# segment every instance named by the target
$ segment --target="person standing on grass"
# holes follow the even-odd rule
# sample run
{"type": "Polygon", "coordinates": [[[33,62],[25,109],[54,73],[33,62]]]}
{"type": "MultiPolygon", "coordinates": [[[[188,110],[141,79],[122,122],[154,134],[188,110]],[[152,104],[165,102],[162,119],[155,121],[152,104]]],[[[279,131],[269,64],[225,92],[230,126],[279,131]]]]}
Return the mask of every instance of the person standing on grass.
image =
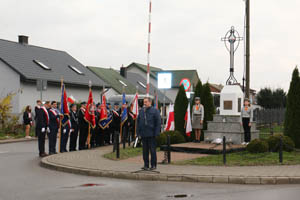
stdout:
{"type": "Polygon", "coordinates": [[[144,167],[141,168],[144,170],[155,170],[157,167],[156,143],[156,136],[160,135],[161,123],[161,119],[160,115],[159,110],[153,107],[152,105],[152,101],[150,97],[145,97],[144,100],[144,106],[139,112],[137,124],[137,133],[138,137],[141,137],[143,148],[143,153],[144,167]],[[151,154],[151,168],[149,168],[149,150],[151,154]]]}
{"type": "Polygon", "coordinates": [[[204,111],[204,107],[201,103],[201,101],[200,97],[195,97],[195,105],[193,106],[192,113],[192,127],[195,131],[195,142],[200,142],[201,132],[202,128],[203,130],[204,111]]]}
{"type": "Polygon", "coordinates": [[[31,107],[29,104],[28,106],[26,106],[25,112],[23,114],[23,121],[25,128],[25,137],[26,139],[30,139],[31,138],[30,134],[30,130],[33,124],[32,116],[31,107]]]}
{"type": "Polygon", "coordinates": [[[253,120],[253,110],[250,104],[250,102],[248,98],[245,98],[244,101],[244,105],[241,112],[240,118],[240,122],[243,127],[244,131],[244,142],[241,144],[246,145],[251,141],[251,127],[253,120]]]}

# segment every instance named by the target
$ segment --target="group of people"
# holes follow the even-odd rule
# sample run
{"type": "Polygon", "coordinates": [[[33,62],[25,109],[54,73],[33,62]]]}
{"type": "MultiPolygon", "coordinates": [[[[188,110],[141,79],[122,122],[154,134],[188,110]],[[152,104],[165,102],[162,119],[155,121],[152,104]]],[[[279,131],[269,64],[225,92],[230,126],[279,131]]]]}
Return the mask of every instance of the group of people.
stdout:
{"type": "MultiPolygon", "coordinates": [[[[95,126],[91,126],[85,118],[86,106],[87,106],[86,102],[81,102],[79,110],[76,104],[72,104],[70,105],[68,114],[62,114],[57,107],[57,101],[47,101],[43,103],[41,100],[37,100],[36,103],[34,117],[30,106],[27,106],[23,115],[23,119],[25,127],[26,138],[30,138],[30,129],[35,123],[35,134],[38,139],[39,156],[43,157],[57,153],[57,141],[59,141],[59,150],[61,153],[69,151],[83,150],[100,146],[109,145],[114,142],[114,133],[119,133],[121,126],[121,115],[122,109],[128,105],[124,104],[121,108],[118,103],[115,103],[113,108],[109,103],[106,104],[107,114],[111,119],[102,127],[100,121],[101,103],[95,105],[95,126]],[[49,143],[49,153],[45,153],[45,141],[47,135],[49,143]],[[67,144],[69,140],[69,147],[67,151],[67,144]],[[90,137],[87,136],[90,132],[90,137]],[[58,133],[61,136],[58,138],[58,133]]],[[[129,106],[127,114],[128,116],[125,122],[122,123],[122,130],[123,136],[120,140],[134,140],[135,134],[135,129],[134,116],[129,106]]]]}

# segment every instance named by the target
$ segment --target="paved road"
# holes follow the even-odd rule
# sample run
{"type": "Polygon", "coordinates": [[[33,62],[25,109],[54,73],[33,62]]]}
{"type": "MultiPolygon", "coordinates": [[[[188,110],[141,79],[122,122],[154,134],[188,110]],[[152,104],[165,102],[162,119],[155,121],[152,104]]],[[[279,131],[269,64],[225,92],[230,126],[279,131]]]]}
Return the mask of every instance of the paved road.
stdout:
{"type": "Polygon", "coordinates": [[[37,141],[11,144],[0,144],[0,200],[39,200],[43,199],[52,200],[99,200],[103,199],[113,200],[118,199],[123,200],[139,200],[143,199],[147,200],[162,199],[190,199],[213,200],[269,200],[285,199],[294,200],[299,200],[300,192],[300,185],[272,185],[268,186],[262,185],[253,185],[210,184],[171,182],[159,182],[135,181],[83,176],[49,170],[39,166],[40,159],[37,156],[37,141]],[[80,186],[88,183],[99,184],[99,186],[86,187],[80,186]],[[174,195],[181,195],[182,193],[189,196],[181,198],[175,198],[174,195]]]}

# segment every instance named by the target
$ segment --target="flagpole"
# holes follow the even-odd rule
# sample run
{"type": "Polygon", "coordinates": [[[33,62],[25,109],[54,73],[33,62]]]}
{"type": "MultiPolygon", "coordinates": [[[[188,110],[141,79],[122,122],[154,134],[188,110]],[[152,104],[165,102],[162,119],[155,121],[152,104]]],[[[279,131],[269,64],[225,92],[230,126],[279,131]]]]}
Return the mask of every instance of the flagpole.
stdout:
{"type": "MultiPolygon", "coordinates": [[[[58,149],[59,154],[61,151],[61,136],[62,122],[62,118],[60,117],[59,131],[58,135],[59,133],[59,142],[58,146],[59,144],[58,149]]],[[[62,93],[63,79],[62,77],[61,80],[61,93],[62,93]]],[[[61,104],[60,105],[62,106],[62,102],[60,102],[61,104]]]]}
{"type": "MultiPolygon", "coordinates": [[[[89,122],[88,125],[89,123],[88,130],[88,134],[87,141],[88,149],[90,149],[90,136],[91,138],[90,131],[90,126],[91,126],[89,122]]],[[[89,94],[91,91],[92,82],[90,81],[89,81],[89,94]]],[[[88,107],[87,109],[89,109],[88,107]]]]}
{"type": "MultiPolygon", "coordinates": [[[[136,138],[137,122],[137,117],[138,117],[136,113],[135,124],[135,132],[134,137],[136,138]]],[[[138,86],[136,86],[136,94],[138,94],[138,86]]],[[[137,100],[137,107],[138,105],[138,98],[137,100]]]]}

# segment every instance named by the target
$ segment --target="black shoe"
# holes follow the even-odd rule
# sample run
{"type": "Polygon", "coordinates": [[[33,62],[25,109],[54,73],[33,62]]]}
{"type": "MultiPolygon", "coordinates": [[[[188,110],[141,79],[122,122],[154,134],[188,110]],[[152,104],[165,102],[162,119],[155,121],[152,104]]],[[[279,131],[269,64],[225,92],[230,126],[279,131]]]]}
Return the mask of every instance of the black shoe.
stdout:
{"type": "Polygon", "coordinates": [[[156,167],[151,167],[150,170],[153,171],[157,169],[156,167]]]}
{"type": "Polygon", "coordinates": [[[44,153],[40,153],[39,156],[41,157],[45,157],[49,155],[45,153],[44,153]]]}
{"type": "Polygon", "coordinates": [[[151,170],[150,169],[149,167],[143,167],[140,169],[147,171],[151,170]]]}

